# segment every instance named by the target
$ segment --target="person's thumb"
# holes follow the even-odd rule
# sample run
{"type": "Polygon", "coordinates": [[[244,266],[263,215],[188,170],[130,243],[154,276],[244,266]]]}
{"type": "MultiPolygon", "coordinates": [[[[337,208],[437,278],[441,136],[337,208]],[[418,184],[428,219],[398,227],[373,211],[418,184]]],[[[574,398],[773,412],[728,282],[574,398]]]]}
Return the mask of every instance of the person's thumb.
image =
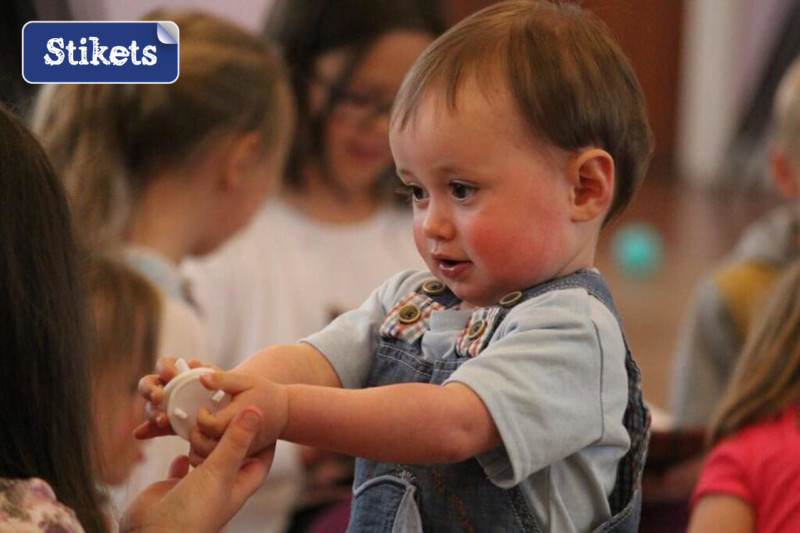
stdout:
{"type": "Polygon", "coordinates": [[[252,443],[261,425],[263,418],[261,411],[254,406],[248,406],[236,415],[226,430],[217,446],[202,465],[208,471],[232,486],[238,474],[239,470],[247,457],[252,443]]]}
{"type": "Polygon", "coordinates": [[[268,473],[274,457],[275,449],[274,443],[273,445],[257,455],[247,460],[241,469],[236,483],[232,490],[233,499],[236,501],[243,501],[258,489],[261,484],[268,473]]]}

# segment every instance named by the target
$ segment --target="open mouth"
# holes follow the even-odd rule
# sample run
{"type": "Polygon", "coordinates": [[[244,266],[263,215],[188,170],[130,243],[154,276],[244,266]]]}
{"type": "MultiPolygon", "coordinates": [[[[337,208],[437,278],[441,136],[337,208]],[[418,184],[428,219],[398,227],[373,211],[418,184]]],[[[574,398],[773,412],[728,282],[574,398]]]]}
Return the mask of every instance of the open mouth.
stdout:
{"type": "Polygon", "coordinates": [[[451,279],[459,277],[464,273],[469,265],[469,261],[457,260],[446,258],[436,258],[438,268],[442,275],[451,279]]]}

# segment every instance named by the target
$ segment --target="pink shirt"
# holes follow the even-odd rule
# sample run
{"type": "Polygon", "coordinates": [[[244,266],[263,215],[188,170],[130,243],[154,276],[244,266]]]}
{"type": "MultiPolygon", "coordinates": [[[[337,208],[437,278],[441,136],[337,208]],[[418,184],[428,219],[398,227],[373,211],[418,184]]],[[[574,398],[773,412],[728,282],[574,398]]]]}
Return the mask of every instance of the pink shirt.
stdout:
{"type": "Polygon", "coordinates": [[[754,511],[756,532],[800,532],[800,426],[798,416],[798,405],[787,408],[777,419],[751,425],[717,444],[707,458],[691,500],[693,507],[702,496],[715,493],[722,493],[737,497],[749,504],[754,511]]]}

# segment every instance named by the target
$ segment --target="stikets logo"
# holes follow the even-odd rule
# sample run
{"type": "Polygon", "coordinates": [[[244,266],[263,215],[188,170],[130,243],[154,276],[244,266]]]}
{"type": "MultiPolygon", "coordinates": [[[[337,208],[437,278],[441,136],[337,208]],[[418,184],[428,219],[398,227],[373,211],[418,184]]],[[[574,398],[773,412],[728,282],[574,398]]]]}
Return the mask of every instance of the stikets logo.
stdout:
{"type": "Polygon", "coordinates": [[[22,29],[22,76],[28,83],[172,83],[179,77],[179,29],[175,23],[167,21],[143,22],[28,22],[22,29]]]}

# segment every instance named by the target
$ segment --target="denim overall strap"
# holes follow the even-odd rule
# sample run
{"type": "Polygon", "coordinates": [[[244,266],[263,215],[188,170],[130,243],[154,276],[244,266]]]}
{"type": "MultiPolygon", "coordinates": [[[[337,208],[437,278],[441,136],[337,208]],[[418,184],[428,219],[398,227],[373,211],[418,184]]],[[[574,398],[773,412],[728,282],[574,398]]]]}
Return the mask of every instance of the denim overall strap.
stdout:
{"type": "MultiPolygon", "coordinates": [[[[380,463],[360,459],[356,460],[356,479],[349,531],[404,532],[432,531],[522,531],[538,533],[542,531],[519,488],[500,489],[488,480],[475,458],[456,464],[428,465],[411,465],[380,463]]],[[[454,307],[460,301],[439,282],[427,282],[415,292],[403,298],[387,316],[382,327],[375,360],[368,382],[369,386],[408,382],[441,384],[462,364],[480,351],[514,305],[553,290],[582,287],[603,303],[618,317],[609,293],[599,274],[586,270],[508,295],[505,304],[476,310],[472,317],[489,317],[474,340],[465,344],[465,356],[456,351],[456,357],[433,361],[421,358],[421,337],[427,329],[431,311],[454,307]]],[[[639,458],[643,465],[643,454],[628,452],[630,466],[622,467],[612,497],[612,517],[596,531],[634,532],[638,521],[638,486],[641,470],[636,463],[639,458]],[[619,484],[633,482],[631,487],[621,488],[619,484]]],[[[633,390],[638,390],[638,368],[634,375],[629,370],[629,384],[633,390]]],[[[638,408],[630,408],[632,400],[629,394],[629,411],[640,413],[638,408]]],[[[630,428],[633,452],[636,436],[630,428]]],[[[646,442],[646,434],[636,442],[646,442]]],[[[625,359],[632,361],[629,352],[625,359]]]]}

